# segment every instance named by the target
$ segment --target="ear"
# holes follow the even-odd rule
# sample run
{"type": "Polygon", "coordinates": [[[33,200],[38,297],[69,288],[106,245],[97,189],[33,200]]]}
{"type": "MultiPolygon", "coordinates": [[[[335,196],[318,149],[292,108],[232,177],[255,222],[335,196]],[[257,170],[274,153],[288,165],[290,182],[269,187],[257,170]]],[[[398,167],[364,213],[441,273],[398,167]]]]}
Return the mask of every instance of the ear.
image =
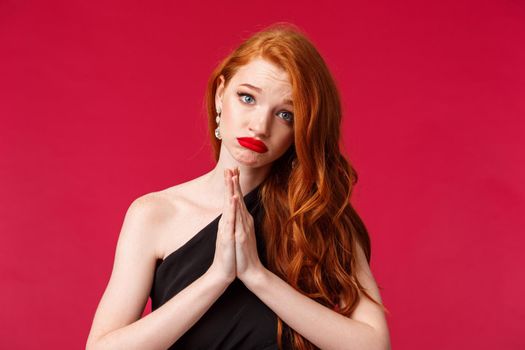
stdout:
{"type": "Polygon", "coordinates": [[[215,99],[215,104],[216,108],[220,108],[221,112],[222,110],[222,101],[224,90],[224,76],[221,74],[218,78],[218,86],[216,90],[215,99]]]}

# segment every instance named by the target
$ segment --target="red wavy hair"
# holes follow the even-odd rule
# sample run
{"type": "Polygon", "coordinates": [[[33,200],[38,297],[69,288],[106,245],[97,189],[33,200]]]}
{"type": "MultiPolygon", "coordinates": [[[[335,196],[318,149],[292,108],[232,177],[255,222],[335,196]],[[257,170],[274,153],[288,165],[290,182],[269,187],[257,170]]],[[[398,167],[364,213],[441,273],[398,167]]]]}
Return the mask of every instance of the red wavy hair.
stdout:
{"type": "MultiPolygon", "coordinates": [[[[371,255],[371,245],[367,229],[350,202],[353,187],[357,182],[357,173],[340,150],[340,129],[342,113],[339,93],[335,82],[326,64],[313,44],[297,26],[284,22],[278,22],[252,35],[217,65],[209,79],[205,98],[211,142],[216,161],[219,157],[220,141],[214,136],[215,122],[215,97],[219,75],[224,75],[226,85],[239,68],[257,57],[266,59],[287,71],[291,78],[294,120],[294,142],[284,155],[274,162],[268,176],[261,185],[261,199],[265,212],[262,224],[267,251],[268,268],[300,292],[318,302],[348,317],[352,314],[360,298],[359,291],[386,311],[385,307],[369,295],[357,279],[355,254],[356,244],[361,246],[369,263],[371,255]],[[345,307],[339,308],[339,303],[345,307]]],[[[318,348],[278,318],[278,345],[281,350],[284,344],[295,349],[314,349],[318,348]]]]}

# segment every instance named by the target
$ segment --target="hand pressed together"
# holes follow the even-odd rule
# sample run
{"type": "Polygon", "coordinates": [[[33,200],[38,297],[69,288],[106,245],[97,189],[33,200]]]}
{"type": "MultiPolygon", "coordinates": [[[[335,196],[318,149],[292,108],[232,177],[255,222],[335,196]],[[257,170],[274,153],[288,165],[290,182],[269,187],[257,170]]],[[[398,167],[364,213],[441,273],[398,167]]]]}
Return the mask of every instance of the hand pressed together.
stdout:
{"type": "Polygon", "coordinates": [[[239,178],[240,173],[238,167],[234,170],[224,169],[224,176],[225,189],[224,196],[223,212],[219,221],[217,234],[215,255],[212,265],[210,269],[229,285],[237,276],[247,287],[261,276],[265,269],[260,260],[258,255],[254,224],[254,220],[251,214],[248,210],[244,201],[244,196],[240,187],[239,178]]]}
{"type": "Polygon", "coordinates": [[[258,273],[260,273],[264,268],[258,255],[253,216],[249,212],[243,199],[244,196],[241,189],[239,179],[240,171],[236,168],[232,176],[228,178],[228,174],[226,180],[232,181],[233,192],[232,196],[235,202],[235,228],[234,228],[236,264],[236,276],[245,283],[249,283],[250,279],[256,278],[258,273]]]}

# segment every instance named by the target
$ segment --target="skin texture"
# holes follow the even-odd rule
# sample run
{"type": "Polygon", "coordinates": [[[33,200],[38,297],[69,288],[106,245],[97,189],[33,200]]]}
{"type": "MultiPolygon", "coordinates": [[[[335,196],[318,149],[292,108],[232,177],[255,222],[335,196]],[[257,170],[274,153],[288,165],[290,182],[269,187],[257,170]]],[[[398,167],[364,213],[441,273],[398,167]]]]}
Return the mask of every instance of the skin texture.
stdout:
{"type": "MultiPolygon", "coordinates": [[[[110,279],[98,306],[86,344],[86,349],[166,349],[196,323],[236,277],[286,323],[318,347],[324,349],[346,349],[385,350],[390,349],[389,335],[384,314],[380,308],[363,296],[350,319],[303,295],[262,265],[258,257],[252,217],[241,198],[265,179],[272,163],[282,155],[294,141],[293,124],[289,121],[294,108],[284,101],[292,96],[288,74],[269,62],[257,59],[244,66],[235,74],[227,85],[220,78],[216,96],[216,106],[221,109],[220,131],[222,136],[219,160],[211,171],[190,181],[159,191],[148,193],[134,200],[127,210],[117,244],[113,268],[110,279]],[[219,214],[223,214],[219,222],[214,260],[208,271],[163,305],[146,316],[141,317],[149,296],[157,259],[163,259],[182,245],[219,214]],[[267,153],[258,153],[242,146],[237,141],[236,137],[253,137],[265,143],[268,148],[267,153]],[[248,83],[261,88],[260,92],[238,85],[248,83]],[[238,91],[249,95],[238,96],[238,91]]],[[[362,250],[357,248],[358,276],[362,284],[376,300],[381,300],[378,289],[362,250]]]]}
{"type": "Polygon", "coordinates": [[[262,59],[257,59],[240,68],[232,78],[227,87],[224,87],[224,80],[221,75],[216,98],[216,106],[222,110],[219,129],[222,137],[222,143],[221,147],[225,147],[231,158],[228,165],[233,168],[232,160],[241,167],[241,173],[248,167],[254,168],[267,167],[287,150],[293,141],[293,106],[281,102],[291,98],[291,87],[287,73],[274,65],[262,59]],[[268,152],[258,153],[239,145],[235,137],[253,137],[261,140],[268,146],[268,152]],[[263,94],[240,84],[247,83],[263,89],[263,94]],[[240,92],[248,95],[238,96],[240,92]]]}
{"type": "Polygon", "coordinates": [[[235,245],[236,271],[237,277],[243,282],[248,280],[252,276],[263,270],[264,268],[258,256],[254,226],[254,220],[252,216],[249,212],[243,200],[239,200],[243,195],[239,183],[239,172],[237,168],[237,175],[232,177],[232,186],[234,190],[234,195],[236,207],[235,210],[235,245]]]}
{"type": "Polygon", "coordinates": [[[253,248],[254,240],[248,240],[250,214],[237,209],[236,200],[253,189],[264,180],[273,161],[280,157],[293,142],[293,126],[290,121],[293,111],[290,105],[284,103],[284,97],[291,97],[291,87],[286,72],[267,62],[258,60],[241,68],[226,87],[222,78],[219,82],[216,97],[217,107],[221,108],[221,129],[222,138],[220,156],[216,165],[210,172],[184,183],[158,191],[145,194],[134,200],[127,210],[118,239],[111,276],[97,308],[86,344],[87,349],[166,349],[195,324],[224,291],[234,278],[238,269],[244,277],[259,266],[260,262],[253,248]],[[219,224],[214,262],[207,272],[163,305],[148,315],[141,317],[148,300],[157,260],[164,258],[184,244],[197,232],[221,213],[219,224]],[[241,146],[235,137],[253,137],[267,144],[268,152],[261,154],[241,146]],[[263,89],[259,92],[243,87],[242,92],[251,96],[238,96],[240,83],[248,83],[263,89]],[[237,247],[234,228],[237,220],[248,221],[248,228],[238,231],[237,247]],[[242,175],[232,180],[233,172],[236,167],[242,175]],[[238,253],[240,257],[238,267],[235,257],[238,253]],[[241,213],[238,220],[235,213],[241,213]]]}
{"type": "MultiPolygon", "coordinates": [[[[239,164],[241,176],[227,176],[226,182],[232,181],[233,192],[230,197],[237,203],[235,211],[235,248],[237,277],[285,322],[318,347],[324,349],[369,349],[386,350],[390,349],[390,339],[386,319],[382,310],[363,295],[351,318],[343,316],[303,295],[262,265],[257,254],[253,223],[253,219],[242,202],[237,199],[243,196],[242,183],[251,183],[250,178],[257,178],[258,170],[266,174],[268,165],[284,153],[293,140],[293,131],[283,127],[282,119],[277,122],[272,118],[264,116],[275,115],[276,111],[268,105],[284,96],[289,97],[284,90],[292,91],[290,85],[276,74],[280,71],[264,61],[252,61],[246,68],[245,74],[240,70],[222,95],[218,92],[218,98],[225,98],[223,106],[226,117],[221,132],[223,139],[221,150],[227,149],[231,158],[239,164]],[[269,93],[266,97],[255,96],[258,106],[245,109],[228,99],[242,80],[257,79],[269,93]],[[239,148],[231,134],[237,130],[241,132],[246,130],[258,133],[259,137],[275,147],[276,153],[262,154],[239,148]],[[249,72],[250,68],[255,68],[256,72],[249,72]]],[[[380,293],[365,256],[362,248],[357,245],[358,278],[371,296],[381,302],[380,293]]],[[[253,102],[251,98],[246,99],[253,102]]]]}
{"type": "Polygon", "coordinates": [[[253,219],[242,200],[243,194],[240,177],[241,169],[248,174],[241,176],[247,178],[246,183],[253,183],[250,179],[255,173],[257,178],[261,178],[261,174],[267,175],[268,169],[272,162],[280,157],[291,145],[293,141],[293,107],[290,103],[284,101],[291,99],[292,88],[287,73],[268,61],[257,58],[239,69],[226,86],[222,75],[216,95],[216,105],[221,111],[220,131],[222,136],[221,153],[218,166],[223,160],[233,163],[235,169],[233,173],[226,169],[226,192],[235,203],[235,210],[237,214],[231,213],[235,223],[235,246],[237,262],[236,266],[237,276],[242,280],[252,272],[258,271],[262,265],[257,254],[256,243],[253,225],[253,219]],[[256,152],[239,144],[236,137],[252,137],[260,140],[266,144],[268,151],[263,153],[256,152]],[[247,83],[255,88],[243,86],[247,83]]]}

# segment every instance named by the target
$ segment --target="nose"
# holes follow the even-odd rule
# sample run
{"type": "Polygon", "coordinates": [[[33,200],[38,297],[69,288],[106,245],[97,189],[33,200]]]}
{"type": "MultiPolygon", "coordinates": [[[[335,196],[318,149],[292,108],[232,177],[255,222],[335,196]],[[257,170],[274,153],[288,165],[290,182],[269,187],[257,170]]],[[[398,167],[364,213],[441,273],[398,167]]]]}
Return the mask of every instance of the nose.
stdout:
{"type": "Polygon", "coordinates": [[[249,130],[253,132],[256,135],[264,138],[269,136],[271,127],[272,120],[272,111],[262,110],[254,114],[249,123],[249,130]]]}

